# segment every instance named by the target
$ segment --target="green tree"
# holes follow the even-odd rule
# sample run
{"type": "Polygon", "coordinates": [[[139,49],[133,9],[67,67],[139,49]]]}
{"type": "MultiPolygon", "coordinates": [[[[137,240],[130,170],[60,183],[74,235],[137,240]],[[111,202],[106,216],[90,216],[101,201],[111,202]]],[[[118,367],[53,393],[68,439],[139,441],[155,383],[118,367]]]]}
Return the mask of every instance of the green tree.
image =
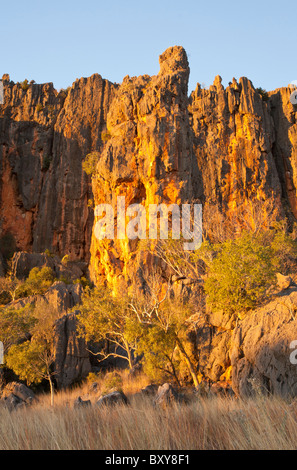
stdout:
{"type": "Polygon", "coordinates": [[[24,283],[22,287],[22,295],[25,296],[31,295],[42,294],[52,285],[55,280],[55,276],[53,270],[49,267],[41,267],[43,268],[34,267],[30,272],[28,277],[24,283]]]}
{"type": "Polygon", "coordinates": [[[134,315],[133,322],[138,334],[138,339],[136,343],[136,352],[143,355],[144,368],[151,374],[155,372],[157,378],[156,370],[157,371],[172,375],[179,383],[178,374],[178,368],[180,362],[184,363],[191,377],[196,388],[199,388],[199,379],[196,367],[188,350],[187,332],[188,320],[193,311],[190,299],[185,295],[174,295],[173,288],[173,284],[169,280],[167,287],[158,271],[152,272],[144,271],[143,276],[145,283],[145,288],[144,292],[137,290],[129,301],[129,306],[134,315]],[[176,358],[178,353],[179,359],[176,358]]]}
{"type": "Polygon", "coordinates": [[[33,309],[31,305],[24,306],[26,307],[18,309],[11,307],[4,307],[0,309],[0,340],[3,344],[5,353],[12,345],[27,338],[31,334],[36,321],[33,314],[33,309]]]}
{"type": "Polygon", "coordinates": [[[134,366],[133,359],[133,351],[135,347],[136,338],[130,335],[131,321],[131,313],[127,307],[127,302],[125,297],[120,298],[112,296],[111,292],[106,288],[102,286],[92,289],[86,288],[82,298],[82,304],[80,307],[80,314],[78,315],[80,335],[84,337],[88,342],[94,342],[102,345],[99,352],[95,353],[101,362],[109,357],[118,357],[127,360],[130,368],[134,366]],[[106,351],[106,343],[110,346],[106,351]]]}
{"type": "Polygon", "coordinates": [[[278,229],[261,233],[256,236],[247,231],[235,240],[228,240],[223,243],[214,245],[209,247],[214,253],[213,259],[209,266],[204,286],[207,297],[207,303],[215,310],[222,310],[226,312],[244,312],[255,307],[266,299],[270,288],[275,285],[277,272],[284,269],[289,255],[296,256],[296,243],[282,231],[278,229]]]}
{"type": "Polygon", "coordinates": [[[51,405],[54,405],[54,392],[53,377],[55,373],[53,367],[55,355],[54,340],[54,331],[53,326],[55,322],[59,317],[59,312],[44,301],[36,308],[32,311],[32,316],[34,320],[31,329],[32,338],[20,344],[13,344],[10,348],[5,358],[6,365],[16,373],[21,379],[26,381],[29,386],[32,382],[38,384],[44,379],[48,380],[50,386],[51,400],[51,405]]]}
{"type": "Polygon", "coordinates": [[[16,373],[21,380],[25,380],[29,386],[32,383],[38,384],[44,379],[49,380],[51,395],[51,404],[53,407],[54,401],[54,390],[51,367],[54,360],[53,353],[45,342],[30,340],[32,341],[27,341],[21,344],[14,344],[9,350],[5,358],[6,365],[16,373]]]}
{"type": "Polygon", "coordinates": [[[22,289],[23,282],[15,278],[8,276],[6,277],[1,277],[0,280],[0,304],[6,304],[15,300],[20,296],[22,289]]]}

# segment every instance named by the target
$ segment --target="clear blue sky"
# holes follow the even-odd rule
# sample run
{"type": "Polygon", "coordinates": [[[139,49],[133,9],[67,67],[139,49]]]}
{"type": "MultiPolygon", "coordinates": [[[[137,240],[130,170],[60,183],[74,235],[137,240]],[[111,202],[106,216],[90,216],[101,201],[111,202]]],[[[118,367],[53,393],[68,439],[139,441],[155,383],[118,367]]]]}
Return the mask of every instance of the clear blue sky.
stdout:
{"type": "Polygon", "coordinates": [[[262,87],[269,90],[284,86],[297,79],[296,48],[297,3],[292,1],[287,2],[260,0],[235,1],[153,0],[145,2],[140,0],[80,0],[54,0],[47,2],[41,0],[1,1],[0,13],[1,17],[0,34],[1,43],[0,74],[9,73],[12,81],[34,80],[38,83],[53,82],[57,89],[66,88],[77,78],[89,76],[96,72],[111,81],[120,83],[125,75],[157,74],[159,70],[158,56],[169,46],[182,45],[187,51],[191,68],[189,91],[195,88],[197,82],[210,86],[217,74],[222,76],[224,86],[235,77],[248,76],[256,87],[262,87]]]}

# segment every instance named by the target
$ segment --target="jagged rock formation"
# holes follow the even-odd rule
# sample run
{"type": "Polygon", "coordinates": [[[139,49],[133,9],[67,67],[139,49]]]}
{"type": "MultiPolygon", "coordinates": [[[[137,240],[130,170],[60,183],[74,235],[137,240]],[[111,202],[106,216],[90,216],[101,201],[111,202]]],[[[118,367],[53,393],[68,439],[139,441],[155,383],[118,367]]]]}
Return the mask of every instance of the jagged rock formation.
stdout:
{"type": "Polygon", "coordinates": [[[92,198],[89,179],[82,169],[82,161],[87,153],[94,149],[99,149],[101,144],[101,133],[105,125],[107,111],[117,86],[102,79],[100,75],[96,74],[89,78],[77,80],[68,91],[57,92],[51,83],[41,85],[33,84],[27,85],[14,83],[8,80],[3,80],[5,101],[0,107],[0,236],[2,247],[9,240],[12,247],[19,250],[41,252],[47,248],[60,255],[69,254],[71,258],[88,260],[93,218],[93,214],[88,205],[88,200],[92,198]]]}
{"type": "MultiPolygon", "coordinates": [[[[218,75],[207,91],[198,85],[188,98],[187,87],[189,67],[185,51],[178,46],[167,50],[160,57],[160,73],[156,76],[126,77],[119,88],[107,114],[107,126],[109,138],[102,151],[93,183],[95,205],[106,202],[111,203],[116,212],[116,199],[118,195],[126,195],[126,206],[139,201],[147,209],[148,204],[198,202],[202,203],[204,227],[210,237],[221,239],[232,231],[244,228],[254,228],[264,223],[270,223],[272,217],[296,215],[295,205],[296,185],[294,169],[296,142],[295,110],[289,99],[291,89],[284,89],[280,100],[278,92],[270,94],[270,98],[256,90],[247,78],[234,79],[225,90],[218,75]],[[285,112],[287,119],[280,119],[285,112]],[[285,162],[281,154],[287,155],[285,162]]],[[[127,282],[137,276],[135,260],[137,240],[98,241],[93,230],[91,249],[91,274],[96,283],[105,278],[115,288],[123,277],[127,282]]]]}
{"type": "MultiPolygon", "coordinates": [[[[149,204],[202,202],[204,227],[211,239],[224,238],[231,229],[251,228],[270,223],[271,217],[286,215],[293,222],[297,217],[297,135],[296,110],[290,101],[291,88],[282,88],[266,94],[256,89],[247,78],[233,79],[225,89],[219,75],[208,89],[202,89],[200,85],[188,96],[189,63],[184,48],[175,46],[168,49],[160,56],[160,72],[155,76],[125,77],[121,85],[108,82],[98,74],[77,80],[69,90],[57,92],[51,84],[14,84],[6,74],[3,78],[5,103],[0,106],[0,274],[3,269],[2,257],[14,250],[32,252],[31,256],[17,253],[15,260],[16,272],[27,272],[30,266],[52,263],[57,273],[60,268],[59,259],[45,260],[44,255],[34,255],[47,249],[58,255],[69,254],[71,260],[82,260],[88,263],[91,276],[96,283],[107,281],[114,289],[138,277],[136,258],[138,239],[98,240],[95,233],[96,222],[92,207],[102,203],[109,203],[117,210],[117,196],[125,196],[125,204],[141,203],[146,210],[149,204]],[[82,163],[87,154],[94,151],[98,152],[98,164],[92,179],[83,172],[82,163]]],[[[239,394],[250,390],[249,380],[256,378],[272,391],[279,391],[288,373],[293,380],[288,385],[295,390],[293,370],[277,363],[268,345],[277,340],[277,332],[289,333],[290,317],[275,318],[275,323],[270,324],[269,308],[244,320],[236,329],[234,319],[208,312],[206,317],[193,319],[193,327],[190,333],[194,353],[204,376],[215,382],[227,376],[232,365],[234,388],[239,394]],[[263,336],[251,336],[257,321],[262,326],[263,336]],[[255,349],[249,347],[249,340],[255,349]]],[[[61,324],[61,365],[60,384],[67,384],[83,371],[76,364],[76,353],[72,355],[75,321],[66,315],[61,324]],[[72,366],[72,379],[63,375],[68,366],[68,358],[72,366]]],[[[156,261],[145,254],[139,262],[149,265],[156,261]]]]}
{"type": "Polygon", "coordinates": [[[89,353],[86,348],[86,344],[83,338],[78,337],[77,328],[77,312],[73,312],[65,315],[56,322],[54,329],[54,346],[55,378],[58,388],[64,388],[86,377],[91,370],[91,366],[89,357],[89,353]]]}
{"type": "MultiPolygon", "coordinates": [[[[60,255],[69,254],[71,259],[81,259],[89,261],[93,221],[93,210],[88,202],[94,197],[95,204],[110,201],[114,206],[117,195],[126,195],[126,205],[141,201],[146,208],[149,203],[182,203],[189,200],[200,201],[203,205],[205,223],[214,231],[229,219],[234,223],[246,211],[251,226],[256,223],[251,205],[253,201],[268,201],[278,212],[297,215],[296,196],[297,173],[296,166],[296,136],[295,109],[289,100],[291,88],[283,88],[269,93],[265,96],[258,92],[247,78],[234,79],[225,90],[218,75],[207,91],[198,85],[188,98],[189,66],[186,53],[181,46],[168,48],[160,57],[160,71],[157,76],[125,77],[121,85],[112,84],[97,74],[76,80],[70,89],[57,92],[51,83],[41,85],[11,82],[8,75],[3,76],[5,104],[0,106],[0,244],[3,252],[8,243],[10,249],[41,252],[47,248],[60,255]],[[82,170],[82,161],[90,151],[98,151],[100,156],[96,177],[91,188],[91,179],[82,170]]],[[[90,265],[93,278],[97,281],[103,277],[113,283],[115,278],[127,275],[133,265],[133,254],[137,242],[124,240],[104,245],[93,236],[90,265]]]]}
{"type": "Polygon", "coordinates": [[[277,294],[275,299],[268,304],[252,312],[243,319],[234,330],[232,334],[231,347],[229,352],[232,366],[232,388],[239,396],[247,396],[251,394],[260,392],[276,394],[286,397],[296,396],[297,392],[296,346],[290,344],[297,339],[297,326],[295,318],[297,307],[297,292],[296,287],[291,287],[277,294]]]}
{"type": "MultiPolygon", "coordinates": [[[[189,201],[194,197],[192,189],[192,174],[194,166],[191,133],[189,122],[187,88],[189,69],[187,57],[183,47],[169,49],[160,56],[160,72],[156,77],[143,76],[136,78],[125,77],[120,87],[107,115],[107,129],[109,136],[99,160],[93,186],[95,205],[102,203],[110,203],[116,209],[117,196],[125,196],[126,206],[139,202],[147,209],[149,204],[165,203],[167,205],[189,201]]],[[[93,231],[91,251],[91,263],[92,278],[98,283],[101,277],[107,278],[109,283],[114,283],[118,278],[134,276],[136,240],[123,239],[125,240],[98,241],[93,231]]]]}

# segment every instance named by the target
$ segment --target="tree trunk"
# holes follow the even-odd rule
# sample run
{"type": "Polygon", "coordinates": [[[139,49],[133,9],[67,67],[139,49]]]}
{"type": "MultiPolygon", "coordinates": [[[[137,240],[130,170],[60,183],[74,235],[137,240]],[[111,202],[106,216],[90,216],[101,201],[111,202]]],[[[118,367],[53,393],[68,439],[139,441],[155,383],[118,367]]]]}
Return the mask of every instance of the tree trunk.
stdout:
{"type": "Polygon", "coordinates": [[[129,343],[124,340],[124,346],[127,353],[128,358],[129,368],[132,369],[134,365],[134,362],[132,356],[131,350],[129,344],[129,343]]]}
{"type": "Polygon", "coordinates": [[[195,388],[199,389],[198,388],[199,386],[199,382],[198,377],[193,364],[185,350],[183,345],[179,338],[177,336],[176,338],[176,342],[181,355],[185,362],[192,377],[194,384],[195,388]]]}
{"type": "Polygon", "coordinates": [[[54,405],[54,388],[52,380],[50,375],[49,374],[48,378],[50,386],[51,403],[52,408],[54,405]]]}

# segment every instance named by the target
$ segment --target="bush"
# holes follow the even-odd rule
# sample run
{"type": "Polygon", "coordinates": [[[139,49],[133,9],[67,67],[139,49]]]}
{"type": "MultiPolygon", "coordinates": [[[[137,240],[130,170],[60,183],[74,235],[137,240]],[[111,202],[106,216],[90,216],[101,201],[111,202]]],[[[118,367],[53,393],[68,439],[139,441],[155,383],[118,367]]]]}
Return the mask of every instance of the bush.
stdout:
{"type": "Polygon", "coordinates": [[[95,174],[97,165],[99,158],[99,153],[97,152],[93,152],[88,154],[87,154],[83,163],[82,164],[83,170],[87,175],[91,175],[92,176],[95,174]]]}
{"type": "Polygon", "coordinates": [[[104,379],[104,382],[102,390],[102,395],[105,395],[114,391],[123,391],[123,380],[119,373],[115,372],[111,372],[107,373],[104,379]]]}
{"type": "Polygon", "coordinates": [[[31,295],[42,294],[52,285],[55,280],[55,276],[53,271],[50,267],[46,267],[40,268],[36,267],[31,270],[27,279],[24,283],[20,290],[21,291],[19,296],[27,296],[31,295]]]}
{"type": "Polygon", "coordinates": [[[22,90],[26,91],[29,87],[29,84],[27,79],[25,79],[22,83],[21,81],[21,86],[22,90]]]}
{"type": "Polygon", "coordinates": [[[8,307],[0,309],[0,341],[2,341],[4,345],[6,350],[11,347],[13,343],[19,342],[27,336],[31,332],[34,325],[36,321],[33,315],[33,310],[32,306],[28,305],[24,307],[16,310],[12,307],[8,307]]]}
{"type": "Polygon", "coordinates": [[[101,134],[101,138],[103,142],[107,142],[112,137],[110,132],[108,131],[103,131],[101,134]]]}
{"type": "Polygon", "coordinates": [[[268,94],[266,90],[260,87],[255,90],[262,96],[263,101],[268,101],[269,99],[269,98],[268,94]]]}
{"type": "Polygon", "coordinates": [[[241,312],[254,308],[267,298],[269,288],[276,284],[276,272],[285,270],[287,257],[297,256],[296,244],[285,232],[276,230],[255,236],[251,233],[245,233],[237,239],[211,246],[216,254],[208,270],[204,288],[207,295],[207,302],[213,310],[221,310],[232,313],[236,311],[241,312]]]}

